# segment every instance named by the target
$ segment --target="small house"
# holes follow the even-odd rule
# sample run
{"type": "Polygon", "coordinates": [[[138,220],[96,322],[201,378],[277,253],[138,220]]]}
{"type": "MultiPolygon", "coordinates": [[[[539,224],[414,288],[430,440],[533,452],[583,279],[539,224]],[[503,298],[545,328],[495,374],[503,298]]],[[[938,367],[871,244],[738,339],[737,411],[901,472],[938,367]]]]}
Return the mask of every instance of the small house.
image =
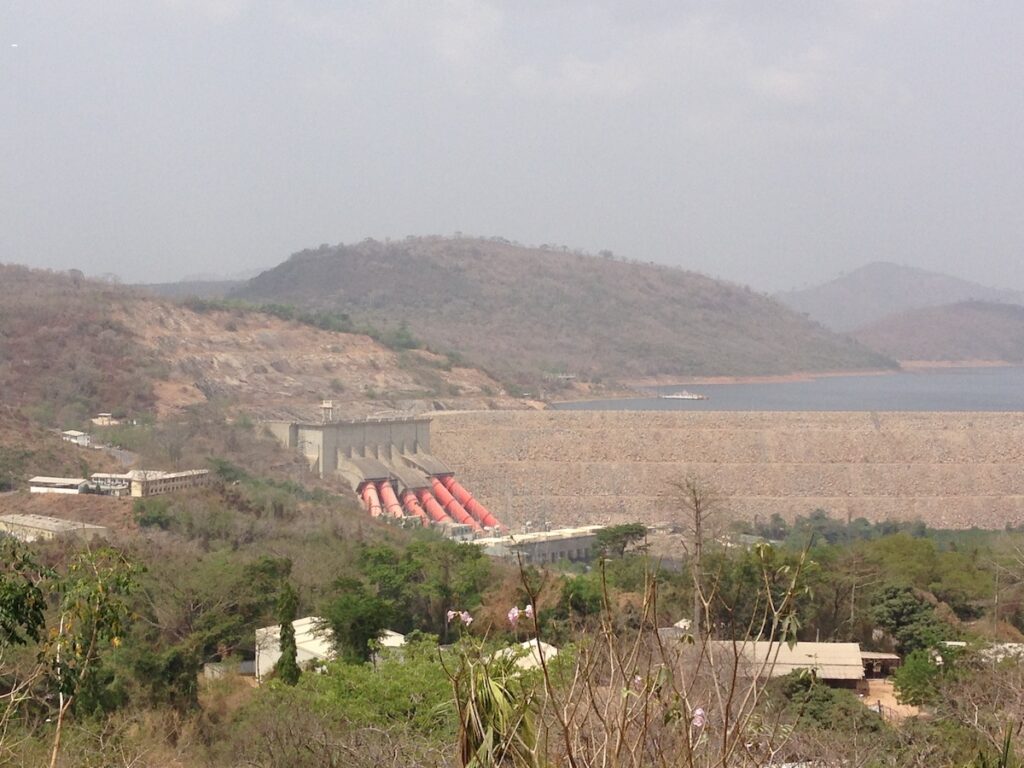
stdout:
{"type": "Polygon", "coordinates": [[[81,447],[87,448],[91,446],[91,436],[87,433],[76,430],[64,430],[61,434],[63,440],[81,447]]]}
{"type": "MultiPolygon", "coordinates": [[[[296,651],[296,659],[300,667],[304,667],[313,662],[331,660],[335,657],[332,634],[329,629],[322,629],[323,620],[315,615],[295,620],[292,624],[295,633],[296,651]]],[[[273,671],[282,654],[280,648],[280,625],[273,625],[255,630],[255,672],[258,683],[262,683],[273,671]]]]}
{"type": "Polygon", "coordinates": [[[41,540],[51,540],[64,537],[75,537],[88,541],[107,535],[107,527],[35,514],[9,514],[0,516],[0,531],[26,542],[41,540]]]}
{"type": "Polygon", "coordinates": [[[87,486],[87,482],[85,478],[64,478],[58,477],[36,476],[29,479],[30,493],[81,494],[87,486]]]}

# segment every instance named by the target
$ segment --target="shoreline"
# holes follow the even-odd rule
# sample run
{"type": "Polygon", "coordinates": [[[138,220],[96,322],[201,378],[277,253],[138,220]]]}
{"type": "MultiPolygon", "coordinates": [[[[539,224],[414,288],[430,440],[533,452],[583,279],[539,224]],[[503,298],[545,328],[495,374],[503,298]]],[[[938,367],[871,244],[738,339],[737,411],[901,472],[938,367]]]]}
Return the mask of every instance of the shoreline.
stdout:
{"type": "Polygon", "coordinates": [[[826,378],[847,377],[873,377],[903,373],[912,374],[934,371],[1006,368],[1021,367],[1021,364],[995,360],[967,360],[951,361],[908,360],[899,362],[901,367],[894,369],[839,370],[744,376],[698,376],[682,377],[666,376],[650,377],[623,382],[622,386],[631,391],[548,401],[547,406],[563,404],[598,401],[628,400],[653,396],[649,390],[658,387],[675,387],[744,384],[763,384],[803,382],[826,378]]]}
{"type": "Polygon", "coordinates": [[[924,370],[943,370],[1003,368],[1021,367],[1021,364],[998,360],[970,360],[948,361],[916,360],[900,361],[901,369],[908,372],[914,372],[924,370]]]}
{"type": "Polygon", "coordinates": [[[774,383],[788,383],[813,380],[823,378],[850,376],[875,376],[899,373],[901,369],[868,369],[866,370],[841,370],[814,372],[797,372],[786,374],[775,374],[740,376],[726,376],[656,377],[632,380],[624,383],[624,386],[639,388],[670,386],[737,384],[774,383]]]}

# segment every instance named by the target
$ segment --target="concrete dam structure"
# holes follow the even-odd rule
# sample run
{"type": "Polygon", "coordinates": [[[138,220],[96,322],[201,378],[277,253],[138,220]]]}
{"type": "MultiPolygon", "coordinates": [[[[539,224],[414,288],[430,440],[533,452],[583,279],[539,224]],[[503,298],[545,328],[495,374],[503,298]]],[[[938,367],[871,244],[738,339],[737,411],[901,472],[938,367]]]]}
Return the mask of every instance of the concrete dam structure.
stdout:
{"type": "Polygon", "coordinates": [[[372,517],[383,517],[424,526],[441,526],[447,535],[463,538],[504,531],[502,524],[457,481],[452,470],[430,453],[430,420],[426,418],[370,419],[359,421],[333,421],[326,410],[323,423],[267,422],[266,427],[288,448],[299,450],[321,478],[335,477],[347,481],[372,517]]]}
{"type": "Polygon", "coordinates": [[[922,520],[934,527],[963,528],[974,526],[992,528],[1024,524],[1024,413],[721,412],[651,411],[496,411],[433,414],[431,434],[433,453],[452,466],[505,523],[518,527],[529,521],[565,526],[639,521],[650,523],[685,520],[675,484],[691,473],[714,490],[722,516],[753,520],[777,513],[790,520],[820,508],[839,519],[922,520]]]}

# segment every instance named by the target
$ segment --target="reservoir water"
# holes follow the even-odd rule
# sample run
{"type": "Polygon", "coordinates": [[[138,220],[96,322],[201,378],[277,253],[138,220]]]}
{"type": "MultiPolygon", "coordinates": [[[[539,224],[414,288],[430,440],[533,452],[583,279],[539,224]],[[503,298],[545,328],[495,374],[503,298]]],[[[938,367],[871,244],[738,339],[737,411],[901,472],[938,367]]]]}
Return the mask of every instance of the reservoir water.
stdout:
{"type": "Polygon", "coordinates": [[[868,375],[831,376],[798,381],[670,386],[651,388],[649,397],[558,403],[550,407],[565,410],[685,410],[708,411],[1024,411],[1024,367],[991,367],[986,368],[932,369],[868,375]],[[657,395],[683,390],[706,395],[708,400],[661,399],[657,395]]]}

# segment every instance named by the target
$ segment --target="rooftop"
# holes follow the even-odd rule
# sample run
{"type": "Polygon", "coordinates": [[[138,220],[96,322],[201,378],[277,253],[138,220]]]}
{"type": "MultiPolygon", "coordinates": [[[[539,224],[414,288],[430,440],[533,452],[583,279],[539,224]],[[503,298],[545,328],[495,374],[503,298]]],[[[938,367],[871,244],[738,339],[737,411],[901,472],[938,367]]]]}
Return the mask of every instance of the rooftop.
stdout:
{"type": "MultiPolygon", "coordinates": [[[[316,616],[310,616],[295,620],[293,623],[296,645],[305,648],[312,648],[323,649],[325,653],[329,651],[331,646],[331,634],[330,629],[322,628],[324,620],[316,616]]],[[[275,624],[255,630],[257,645],[269,638],[272,643],[278,642],[280,630],[280,624],[275,624]]]]}
{"type": "Polygon", "coordinates": [[[0,516],[0,524],[12,525],[39,530],[51,531],[56,533],[83,530],[105,530],[103,526],[34,514],[9,514],[0,516]]]}
{"type": "Polygon", "coordinates": [[[87,482],[85,478],[68,478],[41,476],[36,476],[29,480],[30,485],[61,485],[76,486],[81,485],[87,482]]]}
{"type": "Polygon", "coordinates": [[[484,546],[505,545],[512,545],[561,540],[584,536],[593,535],[607,526],[601,525],[585,526],[515,534],[497,537],[488,537],[476,539],[474,543],[484,546]]]}
{"type": "Polygon", "coordinates": [[[865,677],[861,651],[858,643],[799,642],[792,644],[764,641],[710,641],[712,652],[723,658],[735,657],[742,659],[746,663],[748,671],[758,676],[765,675],[772,678],[784,676],[796,670],[811,670],[822,680],[857,680],[865,677]]]}
{"type": "Polygon", "coordinates": [[[132,470],[127,473],[128,477],[133,480],[145,480],[168,479],[205,475],[209,474],[209,470],[203,469],[195,469],[176,472],[169,472],[161,470],[132,470]]]}

